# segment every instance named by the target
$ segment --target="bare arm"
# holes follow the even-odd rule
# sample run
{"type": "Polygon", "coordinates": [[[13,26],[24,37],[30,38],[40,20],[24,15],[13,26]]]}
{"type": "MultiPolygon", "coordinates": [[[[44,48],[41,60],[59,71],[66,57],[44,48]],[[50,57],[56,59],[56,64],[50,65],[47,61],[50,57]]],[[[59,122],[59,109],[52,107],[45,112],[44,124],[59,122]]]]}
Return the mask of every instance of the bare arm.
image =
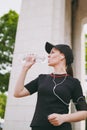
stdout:
{"type": "Polygon", "coordinates": [[[85,120],[87,117],[87,111],[83,110],[85,111],[79,111],[74,113],[68,114],[58,114],[54,113],[48,116],[48,118],[49,122],[55,126],[58,126],[65,122],[77,122],[83,120],[85,120]]]}
{"type": "Polygon", "coordinates": [[[30,56],[26,58],[26,62],[23,67],[18,79],[16,85],[15,84],[14,96],[18,98],[21,97],[27,96],[30,95],[29,91],[24,87],[24,83],[26,76],[26,75],[28,71],[35,62],[35,58],[32,56],[30,56]]]}
{"type": "Polygon", "coordinates": [[[65,117],[65,122],[77,122],[83,120],[85,120],[87,117],[87,111],[78,111],[78,112],[70,114],[66,114],[64,115],[65,117]]]}
{"type": "Polygon", "coordinates": [[[14,96],[17,97],[21,97],[26,96],[30,94],[28,90],[25,88],[24,87],[24,82],[27,72],[25,69],[22,69],[21,73],[18,79],[15,87],[14,96]]]}

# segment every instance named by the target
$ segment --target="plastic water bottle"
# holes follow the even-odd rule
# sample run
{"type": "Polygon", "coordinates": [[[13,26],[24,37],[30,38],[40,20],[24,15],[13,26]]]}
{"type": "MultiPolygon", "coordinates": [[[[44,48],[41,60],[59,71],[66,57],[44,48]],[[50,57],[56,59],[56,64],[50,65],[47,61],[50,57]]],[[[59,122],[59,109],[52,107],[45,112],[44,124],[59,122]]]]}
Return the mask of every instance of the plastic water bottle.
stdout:
{"type": "MultiPolygon", "coordinates": [[[[38,63],[46,63],[47,59],[47,57],[43,55],[39,54],[39,55],[36,54],[32,54],[33,55],[34,55],[35,59],[35,62],[38,63]]],[[[31,54],[26,54],[23,58],[22,56],[22,63],[25,63],[27,61],[25,60],[28,55],[31,55],[31,54]]]]}
{"type": "Polygon", "coordinates": [[[47,59],[46,56],[40,55],[36,55],[35,59],[36,63],[45,63],[47,59]]]}

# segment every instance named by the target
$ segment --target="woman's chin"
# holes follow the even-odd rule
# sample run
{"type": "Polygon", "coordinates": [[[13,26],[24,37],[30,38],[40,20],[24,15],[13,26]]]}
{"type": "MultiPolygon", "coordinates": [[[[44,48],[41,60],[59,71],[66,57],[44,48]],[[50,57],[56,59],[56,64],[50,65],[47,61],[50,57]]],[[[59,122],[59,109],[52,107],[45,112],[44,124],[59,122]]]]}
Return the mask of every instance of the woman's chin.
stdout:
{"type": "Polygon", "coordinates": [[[53,64],[48,62],[48,66],[53,66],[53,64]]]}

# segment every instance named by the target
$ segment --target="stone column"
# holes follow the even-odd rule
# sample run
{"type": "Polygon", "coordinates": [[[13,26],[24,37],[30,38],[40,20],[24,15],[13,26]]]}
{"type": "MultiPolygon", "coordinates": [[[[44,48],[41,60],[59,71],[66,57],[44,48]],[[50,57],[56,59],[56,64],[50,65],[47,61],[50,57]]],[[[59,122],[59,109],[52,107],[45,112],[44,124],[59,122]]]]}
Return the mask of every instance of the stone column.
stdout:
{"type": "MultiPolygon", "coordinates": [[[[45,42],[47,41],[57,43],[63,43],[64,41],[64,32],[65,26],[64,28],[65,16],[65,0],[23,0],[21,10],[18,26],[17,31],[15,47],[12,68],[9,85],[8,97],[6,110],[5,117],[5,121],[4,130],[29,130],[30,128],[29,126],[32,119],[33,113],[35,108],[36,100],[36,95],[38,94],[35,94],[29,97],[19,98],[21,99],[14,98],[13,93],[14,93],[14,89],[16,82],[21,70],[22,66],[21,60],[26,53],[32,53],[34,52],[38,54],[38,55],[45,54],[46,56],[46,53],[44,49],[45,42]]],[[[41,73],[49,73],[49,69],[46,63],[42,64],[38,63],[34,65],[27,75],[25,82],[25,84],[36,77],[41,73]]]]}
{"type": "MultiPolygon", "coordinates": [[[[74,61],[74,73],[75,71],[74,75],[75,74],[74,76],[78,78],[80,80],[84,94],[84,96],[86,91],[85,90],[85,50],[84,41],[83,30],[83,26],[86,21],[84,21],[86,17],[87,19],[87,10],[86,6],[87,4],[87,0],[84,0],[84,2],[81,0],[79,0],[75,6],[76,6],[74,11],[73,24],[74,25],[73,28],[72,32],[73,34],[73,48],[74,58],[75,56],[74,61]]],[[[82,121],[78,123],[74,123],[76,124],[74,127],[74,129],[79,130],[83,130],[87,129],[85,127],[85,121],[82,121]]]]}

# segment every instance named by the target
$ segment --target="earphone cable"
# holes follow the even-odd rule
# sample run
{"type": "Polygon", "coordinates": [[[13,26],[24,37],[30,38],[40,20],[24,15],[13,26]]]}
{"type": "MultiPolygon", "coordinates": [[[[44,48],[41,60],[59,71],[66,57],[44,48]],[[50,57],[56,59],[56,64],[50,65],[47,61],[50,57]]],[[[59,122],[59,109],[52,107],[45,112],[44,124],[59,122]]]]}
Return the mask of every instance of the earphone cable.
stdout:
{"type": "Polygon", "coordinates": [[[55,91],[56,87],[60,85],[61,84],[63,84],[67,77],[67,73],[64,78],[60,83],[56,84],[55,80],[55,76],[54,75],[53,81],[54,85],[53,90],[53,94],[60,100],[61,100],[62,103],[68,106],[70,105],[67,103],[61,98],[57,95],[55,91]]]}

